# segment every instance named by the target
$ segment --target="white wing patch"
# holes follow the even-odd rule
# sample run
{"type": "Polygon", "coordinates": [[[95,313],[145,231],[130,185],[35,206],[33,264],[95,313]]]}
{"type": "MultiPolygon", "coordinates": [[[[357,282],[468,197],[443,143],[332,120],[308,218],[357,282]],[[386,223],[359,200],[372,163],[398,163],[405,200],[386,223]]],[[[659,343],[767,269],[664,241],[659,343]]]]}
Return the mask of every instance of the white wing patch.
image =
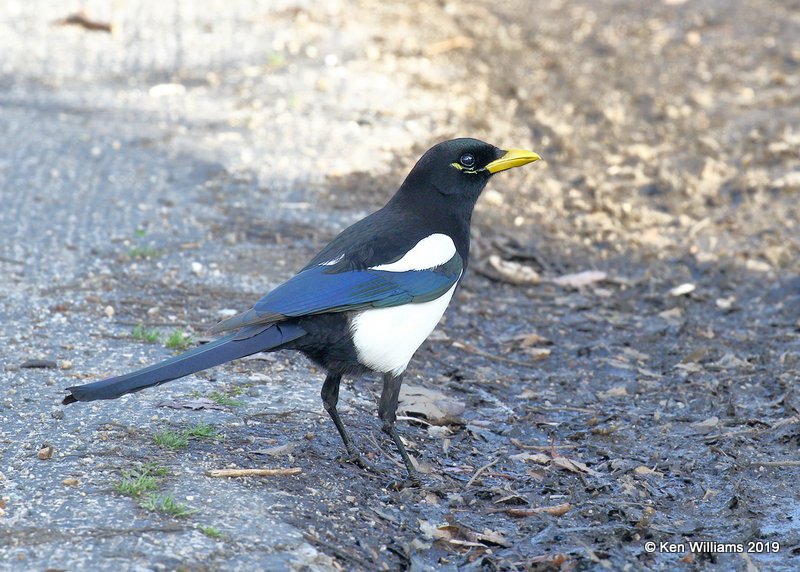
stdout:
{"type": "Polygon", "coordinates": [[[445,264],[456,254],[456,248],[454,242],[449,236],[437,232],[421,240],[400,259],[394,262],[371,267],[372,270],[378,270],[394,272],[401,272],[430,269],[445,264]]]}
{"type": "Polygon", "coordinates": [[[437,325],[448,305],[458,282],[437,299],[422,303],[414,303],[386,308],[369,309],[358,314],[352,319],[351,330],[355,347],[360,362],[375,371],[384,373],[391,372],[395,375],[401,374],[406,368],[414,353],[437,325]]]}
{"type": "Polygon", "coordinates": [[[336,264],[341,261],[344,257],[344,253],[340,254],[340,255],[333,259],[320,263],[319,266],[331,266],[336,264]]]}

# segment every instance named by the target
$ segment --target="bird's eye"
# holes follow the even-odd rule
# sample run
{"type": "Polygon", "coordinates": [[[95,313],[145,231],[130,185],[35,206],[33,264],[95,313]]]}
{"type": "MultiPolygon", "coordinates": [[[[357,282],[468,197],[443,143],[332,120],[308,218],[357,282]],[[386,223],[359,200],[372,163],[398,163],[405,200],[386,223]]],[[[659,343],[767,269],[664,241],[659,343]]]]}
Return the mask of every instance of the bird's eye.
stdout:
{"type": "Polygon", "coordinates": [[[474,166],[475,162],[475,158],[472,154],[466,153],[467,154],[463,154],[460,158],[460,163],[465,167],[469,167],[467,168],[474,166]]]}

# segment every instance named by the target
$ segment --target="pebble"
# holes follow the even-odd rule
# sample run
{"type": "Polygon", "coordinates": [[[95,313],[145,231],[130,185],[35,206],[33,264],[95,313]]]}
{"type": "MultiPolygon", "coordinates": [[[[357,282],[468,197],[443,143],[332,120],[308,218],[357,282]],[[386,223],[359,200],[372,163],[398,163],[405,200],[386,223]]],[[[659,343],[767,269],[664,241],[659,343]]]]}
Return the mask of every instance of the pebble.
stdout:
{"type": "Polygon", "coordinates": [[[696,289],[695,285],[691,283],[684,283],[670,289],[669,294],[672,296],[676,297],[688,294],[692,292],[696,289]]]}
{"type": "Polygon", "coordinates": [[[51,459],[53,455],[55,450],[53,446],[49,445],[45,445],[38,451],[37,455],[40,460],[47,460],[51,459]]]}

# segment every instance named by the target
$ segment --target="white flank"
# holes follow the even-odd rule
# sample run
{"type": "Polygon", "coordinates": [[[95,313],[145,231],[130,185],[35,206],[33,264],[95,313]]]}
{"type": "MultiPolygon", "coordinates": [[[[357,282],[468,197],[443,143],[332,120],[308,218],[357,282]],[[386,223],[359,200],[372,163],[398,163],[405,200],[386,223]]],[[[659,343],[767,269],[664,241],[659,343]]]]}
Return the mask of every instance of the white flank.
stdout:
{"type": "Polygon", "coordinates": [[[449,236],[437,232],[421,240],[401,258],[394,262],[373,267],[370,269],[394,272],[400,272],[430,269],[444,264],[450,260],[456,252],[455,244],[449,236]]]}
{"type": "Polygon", "coordinates": [[[362,312],[352,319],[351,328],[354,343],[360,362],[373,370],[384,373],[391,372],[395,375],[401,374],[406,368],[414,353],[437,325],[449,303],[456,287],[457,283],[440,297],[429,302],[408,304],[387,308],[370,309],[362,312]]]}

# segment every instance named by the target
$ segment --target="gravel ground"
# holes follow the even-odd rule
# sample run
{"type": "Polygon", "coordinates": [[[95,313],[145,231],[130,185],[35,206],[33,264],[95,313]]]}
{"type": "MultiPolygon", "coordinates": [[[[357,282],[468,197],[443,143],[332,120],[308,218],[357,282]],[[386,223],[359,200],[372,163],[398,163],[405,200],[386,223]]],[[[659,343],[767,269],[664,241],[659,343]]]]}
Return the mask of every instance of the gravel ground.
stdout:
{"type": "Polygon", "coordinates": [[[800,567],[800,397],[796,390],[800,358],[800,2],[695,0],[506,3],[256,2],[11,2],[0,21],[0,281],[0,570],[358,569],[471,570],[794,570],[800,567]],[[117,401],[61,408],[62,387],[120,373],[171,355],[181,343],[192,344],[227,311],[240,310],[291,274],[341,229],[385,202],[419,154],[437,140],[466,135],[539,152],[547,161],[495,178],[476,209],[473,269],[443,322],[412,363],[406,382],[436,393],[405,399],[401,432],[426,475],[426,488],[395,491],[387,486],[404,472],[376,417],[377,380],[368,376],[343,390],[344,418],[379,473],[339,463],[340,442],[318,399],[323,374],[298,356],[279,354],[244,360],[117,401]],[[301,468],[299,475],[241,479],[213,478],[206,471],[231,468],[301,468]],[[112,33],[57,23],[78,11],[112,33]],[[698,541],[742,543],[743,553],[706,546],[689,546],[698,541]]]}

